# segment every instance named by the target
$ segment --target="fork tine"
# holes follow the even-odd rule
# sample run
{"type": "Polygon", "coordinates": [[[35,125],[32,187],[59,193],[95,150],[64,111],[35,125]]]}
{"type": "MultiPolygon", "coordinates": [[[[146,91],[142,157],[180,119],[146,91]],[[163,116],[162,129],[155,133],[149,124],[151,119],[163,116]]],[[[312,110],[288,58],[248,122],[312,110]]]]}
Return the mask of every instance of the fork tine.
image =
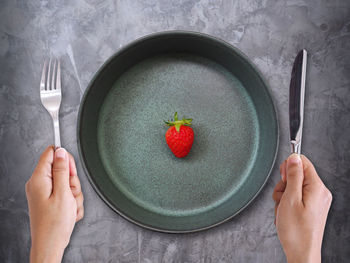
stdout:
{"type": "Polygon", "coordinates": [[[53,59],[53,67],[51,79],[51,89],[54,90],[56,89],[55,85],[55,81],[56,67],[56,59],[53,59]]]}
{"type": "Polygon", "coordinates": [[[60,91],[61,91],[61,83],[60,68],[60,61],[58,58],[57,63],[57,68],[56,83],[56,89],[60,91]]]}
{"type": "Polygon", "coordinates": [[[41,91],[45,90],[46,74],[47,63],[47,59],[45,59],[43,68],[42,73],[42,75],[40,83],[40,91],[41,91]]]}
{"type": "Polygon", "coordinates": [[[51,68],[51,63],[52,59],[50,57],[49,63],[47,76],[46,83],[46,90],[50,90],[53,88],[51,87],[50,89],[50,84],[51,68]]]}

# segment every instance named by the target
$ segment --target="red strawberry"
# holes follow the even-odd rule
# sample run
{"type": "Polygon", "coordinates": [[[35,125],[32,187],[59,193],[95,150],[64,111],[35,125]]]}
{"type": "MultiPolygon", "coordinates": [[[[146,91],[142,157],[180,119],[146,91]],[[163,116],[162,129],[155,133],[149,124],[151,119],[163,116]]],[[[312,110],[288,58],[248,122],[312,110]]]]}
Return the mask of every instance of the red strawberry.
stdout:
{"type": "Polygon", "coordinates": [[[189,153],[193,143],[194,137],[194,133],[192,129],[189,125],[191,125],[192,119],[186,119],[178,120],[177,111],[174,116],[174,121],[170,121],[164,122],[169,126],[171,126],[167,131],[165,135],[166,141],[169,147],[175,156],[179,158],[185,157],[189,153]]]}

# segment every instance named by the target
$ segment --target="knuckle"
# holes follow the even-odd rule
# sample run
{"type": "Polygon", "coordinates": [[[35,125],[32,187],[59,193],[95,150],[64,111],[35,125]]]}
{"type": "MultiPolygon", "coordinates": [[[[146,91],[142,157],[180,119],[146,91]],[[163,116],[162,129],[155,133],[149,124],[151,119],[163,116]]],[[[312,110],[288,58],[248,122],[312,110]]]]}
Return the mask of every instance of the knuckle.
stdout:
{"type": "Polygon", "coordinates": [[[71,205],[75,203],[74,197],[73,199],[72,196],[71,192],[66,190],[66,189],[62,187],[55,193],[57,193],[56,196],[57,202],[61,204],[67,204],[71,205]],[[62,202],[63,201],[65,202],[62,202]]]}
{"type": "Polygon", "coordinates": [[[320,193],[322,194],[320,195],[326,195],[326,193],[328,190],[325,186],[322,181],[319,181],[316,183],[315,184],[319,192],[320,193]]]}
{"type": "Polygon", "coordinates": [[[80,221],[84,216],[84,209],[80,209],[82,210],[79,210],[77,217],[77,221],[80,221]]]}
{"type": "Polygon", "coordinates": [[[320,197],[318,198],[322,198],[324,197],[326,193],[326,188],[321,184],[317,183],[313,186],[315,187],[313,192],[315,196],[320,197]]]}
{"type": "Polygon", "coordinates": [[[56,167],[52,168],[52,173],[54,174],[58,174],[67,173],[68,171],[67,167],[56,167]]]}
{"type": "Polygon", "coordinates": [[[84,216],[84,208],[82,208],[80,215],[81,220],[84,216]]]}
{"type": "Polygon", "coordinates": [[[329,190],[329,189],[325,187],[324,191],[324,195],[327,201],[330,202],[331,202],[333,198],[332,194],[329,190]]]}
{"type": "Polygon", "coordinates": [[[292,195],[287,195],[285,201],[286,199],[286,203],[289,207],[294,208],[298,208],[300,205],[300,201],[296,196],[292,195]]]}
{"type": "Polygon", "coordinates": [[[25,185],[25,190],[27,194],[30,192],[31,186],[31,180],[28,180],[25,185]]]}
{"type": "Polygon", "coordinates": [[[273,200],[276,201],[279,199],[279,194],[277,192],[273,192],[272,197],[273,200]]]}
{"type": "Polygon", "coordinates": [[[76,198],[77,202],[82,203],[83,203],[84,199],[82,192],[80,191],[76,196],[76,198]]]}
{"type": "Polygon", "coordinates": [[[322,189],[326,188],[322,182],[323,181],[318,180],[313,183],[317,189],[324,190],[322,189]]]}
{"type": "Polygon", "coordinates": [[[67,169],[67,167],[63,165],[54,165],[56,166],[52,168],[52,171],[59,172],[68,170],[67,169]]]}
{"type": "Polygon", "coordinates": [[[298,174],[299,172],[300,174],[300,170],[298,165],[294,164],[290,165],[288,167],[288,174],[293,176],[294,175],[298,174]]]}
{"type": "Polygon", "coordinates": [[[68,163],[66,160],[62,159],[57,159],[54,161],[53,170],[67,170],[69,168],[68,163]]]}
{"type": "Polygon", "coordinates": [[[274,195],[273,193],[272,198],[276,203],[277,199],[277,198],[275,194],[274,195]]]}
{"type": "Polygon", "coordinates": [[[297,201],[293,198],[290,198],[288,201],[288,203],[289,207],[294,208],[296,208],[298,205],[297,201]]]}

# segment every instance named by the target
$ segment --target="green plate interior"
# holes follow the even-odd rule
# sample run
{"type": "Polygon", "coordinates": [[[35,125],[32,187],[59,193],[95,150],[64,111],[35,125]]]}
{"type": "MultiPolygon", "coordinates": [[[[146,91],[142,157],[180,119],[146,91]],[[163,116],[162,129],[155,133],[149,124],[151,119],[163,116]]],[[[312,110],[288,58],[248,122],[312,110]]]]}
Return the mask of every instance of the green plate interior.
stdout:
{"type": "Polygon", "coordinates": [[[116,211],[128,219],[140,225],[156,230],[170,232],[184,232],[200,230],[213,226],[230,218],[247,205],[256,195],[265,183],[274,161],[278,139],[278,131],[275,111],[265,83],[259,74],[243,55],[229,45],[208,36],[186,32],[167,32],[146,37],[131,44],[116,54],[100,69],[86,91],[79,114],[78,134],[80,152],[91,183],[103,199],[116,211]],[[162,121],[171,118],[176,110],[181,117],[193,118],[194,143],[189,155],[181,160],[173,156],[165,141],[165,133],[167,128],[162,121]]]}

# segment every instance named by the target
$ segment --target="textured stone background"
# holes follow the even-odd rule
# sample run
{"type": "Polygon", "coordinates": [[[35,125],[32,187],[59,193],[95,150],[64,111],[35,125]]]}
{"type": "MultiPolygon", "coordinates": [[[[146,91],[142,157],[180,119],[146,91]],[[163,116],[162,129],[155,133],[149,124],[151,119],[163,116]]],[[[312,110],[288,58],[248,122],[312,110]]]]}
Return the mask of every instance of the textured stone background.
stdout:
{"type": "MultiPolygon", "coordinates": [[[[346,262],[350,257],[350,126],[350,1],[305,0],[289,1],[259,0],[225,1],[195,0],[167,1],[155,0],[133,1],[105,1],[101,0],[47,1],[2,0],[0,6],[0,208],[0,262],[28,262],[30,244],[29,221],[24,186],[37,162],[40,153],[47,145],[53,143],[53,135],[50,117],[40,103],[39,94],[39,83],[43,59],[50,54],[61,57],[63,68],[63,101],[60,114],[63,145],[77,157],[76,128],[77,113],[81,96],[91,77],[104,61],[122,46],[139,37],[162,30],[183,29],[204,32],[224,39],[242,50],[258,66],[268,81],[279,112],[280,130],[280,146],[277,163],[281,162],[289,153],[288,134],[288,90],[292,63],[298,50],[305,47],[309,52],[303,151],[314,161],[321,177],[333,193],[334,198],[324,238],[323,255],[324,262],[346,262]]],[[[285,260],[274,226],[273,204],[271,196],[274,185],[279,179],[277,164],[265,188],[254,202],[238,216],[229,222],[208,231],[193,234],[179,235],[162,234],[142,229],[121,218],[105,205],[92,189],[77,159],[79,172],[85,197],[85,218],[76,227],[64,257],[64,262],[282,262],[285,260]]]]}

